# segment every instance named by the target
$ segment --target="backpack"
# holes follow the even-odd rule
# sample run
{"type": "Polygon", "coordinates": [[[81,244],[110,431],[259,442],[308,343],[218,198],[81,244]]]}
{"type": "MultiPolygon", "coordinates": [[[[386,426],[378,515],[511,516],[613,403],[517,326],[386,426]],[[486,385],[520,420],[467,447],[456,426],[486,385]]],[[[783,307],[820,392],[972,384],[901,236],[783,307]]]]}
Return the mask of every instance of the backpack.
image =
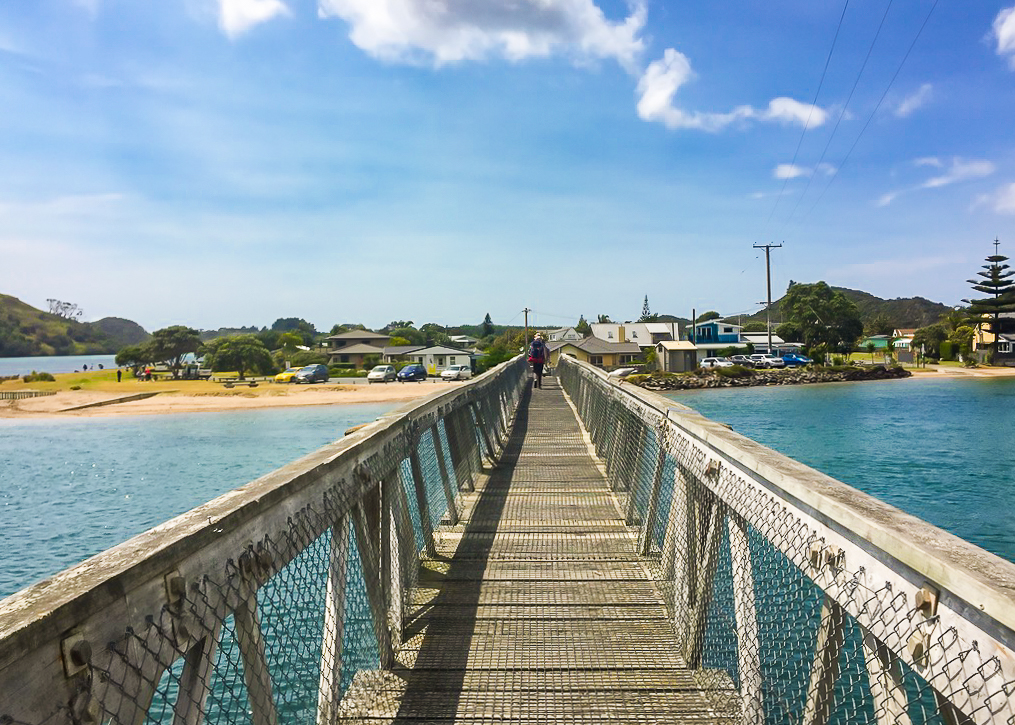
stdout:
{"type": "Polygon", "coordinates": [[[545,362],[545,346],[542,340],[533,340],[530,346],[528,358],[529,362],[545,362]]]}

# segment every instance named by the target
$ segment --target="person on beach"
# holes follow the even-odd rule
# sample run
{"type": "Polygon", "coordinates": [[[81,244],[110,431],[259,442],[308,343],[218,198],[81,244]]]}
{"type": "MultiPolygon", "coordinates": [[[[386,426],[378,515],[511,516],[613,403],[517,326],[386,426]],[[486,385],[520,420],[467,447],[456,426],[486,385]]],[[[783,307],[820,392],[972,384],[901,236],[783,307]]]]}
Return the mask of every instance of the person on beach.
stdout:
{"type": "Polygon", "coordinates": [[[540,333],[537,333],[534,338],[530,346],[528,356],[528,360],[532,365],[535,376],[534,387],[541,388],[541,382],[543,374],[543,369],[548,356],[548,351],[540,333]]]}
{"type": "Polygon", "coordinates": [[[118,384],[122,379],[122,370],[118,368],[116,372],[117,380],[118,384]]]}

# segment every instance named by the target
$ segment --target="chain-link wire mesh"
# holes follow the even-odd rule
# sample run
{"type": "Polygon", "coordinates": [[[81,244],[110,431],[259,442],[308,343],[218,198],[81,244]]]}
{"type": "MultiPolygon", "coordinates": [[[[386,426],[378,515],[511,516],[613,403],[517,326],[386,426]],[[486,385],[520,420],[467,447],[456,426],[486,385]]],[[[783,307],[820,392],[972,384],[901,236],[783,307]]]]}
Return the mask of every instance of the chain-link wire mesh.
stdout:
{"type": "MultiPolygon", "coordinates": [[[[157,562],[143,564],[150,573],[110,600],[106,588],[86,597],[74,622],[46,642],[0,638],[0,721],[3,725],[212,723],[216,725],[332,722],[343,697],[358,674],[389,666],[403,635],[403,615],[423,559],[432,551],[434,530],[457,519],[459,491],[471,489],[485,457],[495,454],[526,381],[524,362],[519,359],[491,374],[450,391],[446,402],[419,406],[353,444],[312,454],[310,463],[268,475],[284,483],[243,499],[245,508],[229,508],[236,491],[208,505],[215,515],[190,514],[187,533],[172,545],[182,552],[178,560],[156,548],[157,562]]],[[[20,627],[46,627],[46,622],[27,620],[20,627]]]]}
{"type": "MultiPolygon", "coordinates": [[[[920,574],[864,537],[876,524],[855,533],[815,512],[783,492],[778,481],[766,480],[742,461],[761,450],[736,451],[730,433],[721,449],[704,440],[720,427],[699,431],[671,416],[664,403],[646,403],[647,396],[630,395],[593,368],[565,360],[556,370],[611,478],[611,486],[626,503],[628,523],[639,527],[642,552],[649,556],[654,576],[666,599],[688,665],[714,680],[714,690],[720,698],[730,679],[735,686],[746,723],[950,725],[954,723],[1015,723],[1015,666],[1012,628],[962,599],[966,592],[950,592],[932,580],[931,571],[946,576],[950,563],[926,559],[920,574]]],[[[1009,583],[996,589],[1000,612],[1011,614],[1014,567],[998,562],[1009,583]]]]}

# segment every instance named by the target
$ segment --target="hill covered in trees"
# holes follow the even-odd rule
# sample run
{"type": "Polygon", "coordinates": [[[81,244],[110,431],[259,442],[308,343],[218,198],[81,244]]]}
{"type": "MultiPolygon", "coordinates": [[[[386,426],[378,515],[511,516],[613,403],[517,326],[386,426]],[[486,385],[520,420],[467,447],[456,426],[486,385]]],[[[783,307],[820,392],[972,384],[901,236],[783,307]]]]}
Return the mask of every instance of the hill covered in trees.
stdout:
{"type": "Polygon", "coordinates": [[[0,357],[100,354],[113,354],[124,346],[145,341],[151,336],[138,324],[121,318],[108,317],[92,323],[80,322],[73,318],[40,310],[12,296],[0,294],[0,357]]]}
{"type": "MultiPolygon", "coordinates": [[[[885,319],[895,328],[920,328],[937,322],[941,316],[951,310],[949,306],[920,297],[887,299],[883,299],[866,292],[839,287],[832,287],[833,290],[841,292],[858,307],[864,325],[875,319],[885,319]]],[[[783,322],[783,317],[780,308],[782,298],[772,303],[771,314],[773,323],[783,322]]],[[[766,309],[759,312],[743,318],[743,323],[756,322],[766,322],[766,309]]]]}

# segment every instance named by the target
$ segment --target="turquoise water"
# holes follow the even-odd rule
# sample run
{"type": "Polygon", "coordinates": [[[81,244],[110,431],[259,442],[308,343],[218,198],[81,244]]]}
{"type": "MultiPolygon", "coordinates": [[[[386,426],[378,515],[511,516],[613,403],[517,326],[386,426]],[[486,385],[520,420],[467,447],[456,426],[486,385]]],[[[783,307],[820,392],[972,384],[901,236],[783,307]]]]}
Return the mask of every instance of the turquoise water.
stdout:
{"type": "Polygon", "coordinates": [[[704,390],[670,394],[670,398],[695,409],[711,419],[729,424],[738,432],[1014,562],[1015,555],[1015,379],[935,379],[917,378],[898,381],[704,390]]]}
{"type": "Polygon", "coordinates": [[[391,404],[345,406],[319,406],[260,411],[32,421],[0,420],[0,527],[4,542],[0,573],[0,599],[40,579],[49,576],[342,437],[348,427],[370,421],[396,407],[391,404]]]}
{"type": "Polygon", "coordinates": [[[86,355],[82,356],[51,356],[0,358],[0,377],[28,374],[33,371],[48,372],[54,374],[74,372],[83,369],[83,365],[87,365],[89,369],[97,368],[100,364],[105,368],[115,368],[115,355],[86,355]]]}

